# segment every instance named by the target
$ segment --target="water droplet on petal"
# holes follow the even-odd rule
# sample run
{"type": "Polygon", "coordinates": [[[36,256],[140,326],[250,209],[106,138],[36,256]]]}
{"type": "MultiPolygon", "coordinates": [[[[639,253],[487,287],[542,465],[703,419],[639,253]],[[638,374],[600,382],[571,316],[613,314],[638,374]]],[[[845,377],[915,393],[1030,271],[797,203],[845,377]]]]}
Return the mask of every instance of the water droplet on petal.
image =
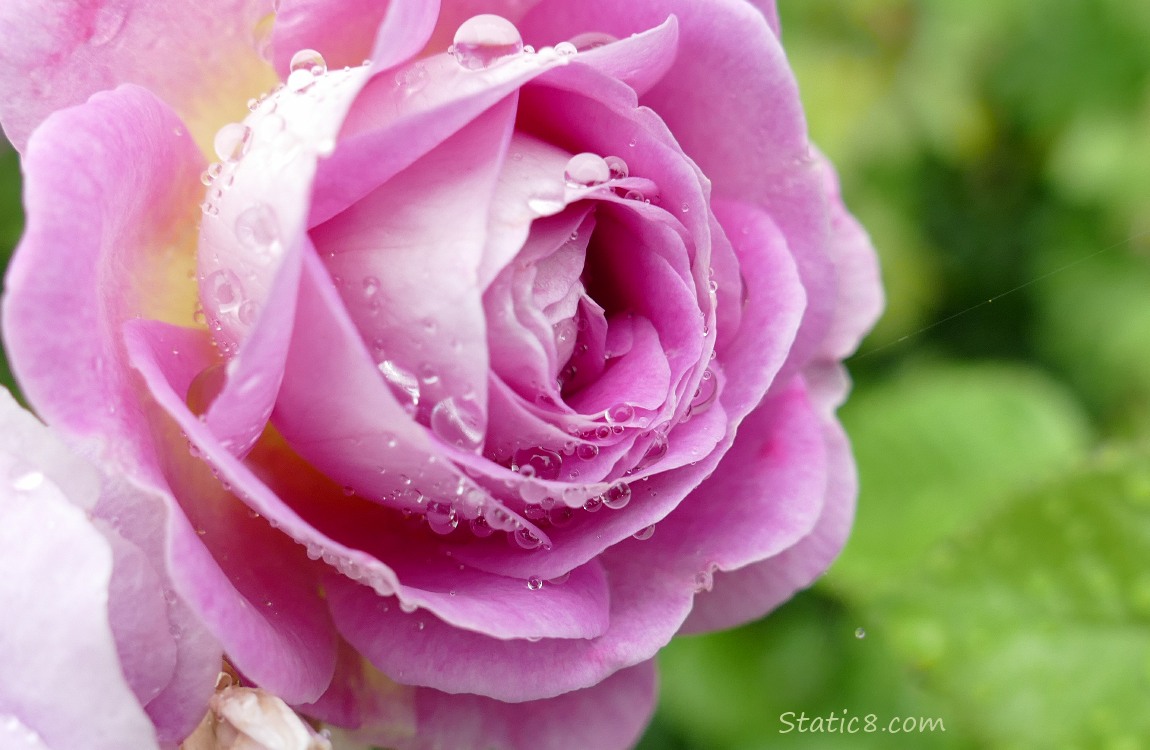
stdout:
{"type": "Polygon", "coordinates": [[[363,279],[362,283],[364,298],[370,300],[380,291],[380,280],[370,276],[363,279]]]}
{"type": "Polygon", "coordinates": [[[241,123],[229,123],[218,130],[214,139],[214,148],[219,159],[224,162],[235,162],[240,160],[247,152],[251,142],[252,129],[241,123]]]}
{"type": "Polygon", "coordinates": [[[409,614],[413,613],[418,609],[418,605],[404,601],[401,601],[399,604],[400,609],[405,613],[409,614]]]}
{"type": "Polygon", "coordinates": [[[289,68],[290,72],[305,71],[315,76],[324,75],[327,71],[327,65],[325,59],[318,51],[311,49],[302,49],[294,54],[290,61],[289,68]]]}
{"type": "Polygon", "coordinates": [[[481,515],[470,521],[470,527],[473,534],[477,537],[483,538],[491,536],[495,531],[490,525],[485,517],[481,515]]]}
{"type": "Polygon", "coordinates": [[[517,545],[526,550],[533,550],[537,548],[541,545],[542,541],[536,534],[526,527],[519,527],[512,536],[517,545]]]}
{"type": "Polygon", "coordinates": [[[458,446],[466,450],[477,450],[482,444],[486,426],[485,414],[479,403],[473,398],[462,396],[447,398],[439,402],[432,411],[430,421],[431,430],[441,439],[450,444],[458,446]]]}
{"type": "Polygon", "coordinates": [[[513,462],[519,473],[530,475],[543,480],[554,480],[558,478],[563,463],[562,458],[558,453],[549,449],[538,448],[522,449],[516,452],[513,458],[513,462]]]}
{"type": "Polygon", "coordinates": [[[569,42],[579,51],[584,51],[597,48],[613,42],[617,41],[617,37],[601,32],[586,32],[573,37],[569,42]]]}
{"type": "Polygon", "coordinates": [[[625,200],[631,200],[639,202],[646,202],[646,198],[644,194],[640,191],[636,190],[628,190],[624,195],[625,200]]]}
{"type": "Polygon", "coordinates": [[[391,360],[385,360],[379,363],[378,368],[397,399],[409,415],[414,415],[418,407],[420,399],[420,388],[418,380],[415,375],[391,360]]]}
{"type": "Polygon", "coordinates": [[[528,199],[527,204],[528,208],[535,213],[541,216],[549,216],[558,213],[564,209],[566,205],[565,201],[561,197],[553,196],[538,196],[528,199]]]}
{"type": "Polygon", "coordinates": [[[574,156],[568,161],[564,173],[564,178],[567,184],[572,187],[588,187],[605,183],[612,178],[611,169],[606,160],[594,153],[584,152],[574,156]]]}
{"type": "Polygon", "coordinates": [[[543,586],[543,581],[540,577],[536,576],[531,576],[527,581],[527,586],[530,590],[535,591],[540,590],[543,586]]]}
{"type": "Polygon", "coordinates": [[[261,202],[246,209],[237,216],[234,229],[237,239],[244,248],[253,253],[266,262],[279,248],[279,231],[278,218],[274,210],[266,204],[261,202]]]}
{"type": "Polygon", "coordinates": [[[185,401],[190,411],[197,416],[205,414],[211,404],[222,390],[226,382],[227,377],[225,364],[217,363],[208,366],[199,372],[192,380],[189,386],[185,401]]]}
{"type": "Polygon", "coordinates": [[[491,14],[484,14],[473,17],[462,24],[454,36],[451,52],[457,62],[465,69],[475,71],[487,69],[502,59],[520,53],[523,49],[523,40],[517,28],[507,19],[491,14]]]}
{"type": "Polygon", "coordinates": [[[607,421],[614,424],[627,422],[633,418],[634,414],[634,408],[629,404],[623,403],[615,406],[606,411],[607,421]]]}
{"type": "Polygon", "coordinates": [[[578,444],[576,451],[576,455],[581,459],[587,461],[591,460],[597,457],[599,453],[599,449],[596,445],[589,443],[578,444]]]}
{"type": "Polygon", "coordinates": [[[577,54],[578,49],[572,42],[561,42],[555,45],[554,50],[557,54],[563,57],[568,57],[577,54]]]}
{"type": "Polygon", "coordinates": [[[219,314],[229,314],[237,311],[244,301],[243,288],[237,276],[230,269],[220,269],[210,274],[205,280],[203,289],[201,293],[205,303],[209,309],[219,314]]]}
{"type": "Polygon", "coordinates": [[[459,521],[458,515],[452,504],[433,501],[427,504],[426,518],[429,526],[433,532],[443,535],[449,534],[457,528],[459,521]]]}
{"type": "Polygon", "coordinates": [[[607,491],[602,497],[603,504],[609,508],[617,510],[626,506],[630,501],[632,494],[629,484],[622,482],[616,482],[609,487],[607,491]]]}
{"type": "Polygon", "coordinates": [[[653,536],[655,529],[655,525],[651,524],[635,533],[633,537],[640,541],[649,539],[653,536]]]}
{"type": "Polygon", "coordinates": [[[707,569],[696,574],[694,581],[696,593],[700,593],[713,590],[713,570],[707,569]]]}
{"type": "Polygon", "coordinates": [[[610,171],[611,179],[623,179],[629,177],[629,167],[625,160],[617,156],[609,155],[604,159],[610,171]]]}

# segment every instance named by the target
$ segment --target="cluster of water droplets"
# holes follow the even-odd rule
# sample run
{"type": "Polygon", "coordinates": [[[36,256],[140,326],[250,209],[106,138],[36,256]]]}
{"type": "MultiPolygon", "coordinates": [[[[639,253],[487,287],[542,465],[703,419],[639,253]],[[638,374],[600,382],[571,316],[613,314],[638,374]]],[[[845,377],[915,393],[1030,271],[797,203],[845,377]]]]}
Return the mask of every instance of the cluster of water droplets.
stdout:
{"type": "Polygon", "coordinates": [[[579,53],[616,41],[616,37],[599,33],[583,34],[568,41],[561,42],[552,47],[543,47],[536,51],[532,46],[524,44],[522,35],[514,24],[501,16],[490,14],[484,14],[470,18],[458,28],[448,51],[461,67],[470,71],[481,71],[524,55],[536,55],[558,59],[569,58],[579,53]]]}

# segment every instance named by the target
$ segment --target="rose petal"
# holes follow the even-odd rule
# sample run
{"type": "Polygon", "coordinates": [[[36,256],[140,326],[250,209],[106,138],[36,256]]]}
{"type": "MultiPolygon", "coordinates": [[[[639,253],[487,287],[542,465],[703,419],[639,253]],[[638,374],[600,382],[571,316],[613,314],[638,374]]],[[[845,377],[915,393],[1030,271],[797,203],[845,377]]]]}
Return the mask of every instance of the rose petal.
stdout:
{"type": "Polygon", "coordinates": [[[0,10],[0,65],[7,71],[0,100],[0,116],[9,139],[23,152],[29,135],[51,113],[83,102],[93,93],[130,82],[146,88],[176,108],[205,154],[211,152],[211,140],[219,126],[241,115],[245,100],[274,85],[275,75],[256,50],[269,25],[261,20],[270,10],[266,0],[214,0],[177,6],[132,0],[104,0],[100,2],[62,4],[47,10],[39,0],[10,0],[0,10]]]}
{"type": "Polygon", "coordinates": [[[841,551],[852,524],[857,493],[857,476],[848,440],[837,422],[827,421],[823,424],[829,462],[829,484],[821,515],[814,529],[798,543],[775,556],[733,571],[715,573],[713,590],[696,596],[695,607],[683,628],[683,633],[694,633],[732,627],[760,617],[789,599],[797,591],[808,586],[821,576],[841,551]]]}
{"type": "Polygon", "coordinates": [[[409,615],[394,607],[382,612],[369,588],[344,584],[329,590],[329,602],[337,625],[348,642],[392,679],[400,683],[433,688],[451,693],[469,693],[511,702],[533,701],[596,685],[615,672],[650,659],[668,641],[688,613],[693,592],[693,574],[685,568],[673,568],[656,554],[656,548],[633,539],[605,551],[599,559],[607,568],[611,602],[610,627],[602,636],[592,639],[544,639],[537,642],[503,641],[452,627],[431,616],[409,615]]]}
{"type": "MultiPolygon", "coordinates": [[[[0,494],[0,544],[6,553],[0,557],[0,597],[6,603],[0,614],[0,660],[5,666],[0,685],[0,704],[15,721],[5,723],[6,740],[15,748],[19,739],[34,747],[88,747],[98,750],[128,747],[158,748],[154,728],[122,674],[114,634],[109,624],[108,599],[114,559],[111,548],[81,507],[75,507],[51,477],[74,468],[74,459],[40,467],[5,449],[0,450],[0,472],[5,478],[0,494]]],[[[0,427],[14,427],[41,445],[31,451],[39,459],[61,454],[41,427],[39,437],[29,420],[6,392],[0,398],[0,427]]]]}
{"type": "Polygon", "coordinates": [[[188,454],[189,440],[223,474],[223,468],[233,469],[225,478],[241,491],[259,483],[253,478],[235,476],[233,458],[213,437],[205,424],[190,414],[172,384],[184,390],[209,357],[202,332],[145,321],[135,321],[126,327],[125,338],[129,357],[164,415],[152,414],[151,433],[158,443],[162,468],[183,506],[173,531],[173,579],[182,594],[215,634],[237,668],[248,677],[290,701],[314,700],[327,686],[334,667],[334,637],[316,588],[318,574],[289,539],[252,514],[210,473],[208,465],[188,454]]]}
{"type": "Polygon", "coordinates": [[[383,71],[413,56],[423,48],[434,27],[439,11],[439,0],[394,0],[385,4],[371,0],[283,0],[277,12],[274,33],[274,60],[282,78],[287,78],[291,57],[299,50],[310,48],[319,51],[326,59],[329,67],[356,66],[366,59],[371,59],[375,71],[383,71]]]}
{"type": "Polygon", "coordinates": [[[420,377],[420,398],[431,408],[449,398],[466,398],[476,405],[476,418],[485,426],[488,362],[481,293],[476,284],[478,267],[482,256],[489,203],[514,122],[513,98],[491,109],[344,212],[310,231],[316,248],[332,276],[341,280],[339,287],[345,305],[365,341],[370,342],[378,362],[386,361],[420,377]]]}

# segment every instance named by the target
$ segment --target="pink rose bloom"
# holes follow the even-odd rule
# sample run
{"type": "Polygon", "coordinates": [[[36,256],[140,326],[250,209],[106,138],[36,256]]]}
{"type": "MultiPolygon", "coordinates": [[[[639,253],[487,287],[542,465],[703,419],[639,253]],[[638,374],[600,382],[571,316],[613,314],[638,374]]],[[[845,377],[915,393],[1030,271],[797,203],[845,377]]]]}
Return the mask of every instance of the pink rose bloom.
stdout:
{"type": "MultiPolygon", "coordinates": [[[[184,739],[205,714],[222,651],[244,679],[318,722],[348,729],[360,740],[400,748],[621,748],[635,742],[654,708],[654,654],[676,634],[726,627],[759,617],[817,578],[842,547],[853,514],[855,475],[848,444],[833,414],[847,388],[840,366],[882,307],[870,242],[841,204],[832,170],[810,145],[771,3],[736,0],[281,0],[205,0],[196,4],[103,0],[48,7],[33,0],[7,0],[0,10],[0,121],[24,158],[28,228],[8,273],[2,325],[13,368],[36,413],[120,481],[90,512],[143,553],[114,558],[112,581],[147,573],[164,585],[137,588],[107,615],[124,678],[166,748],[184,739]]],[[[69,604],[65,593],[38,601],[47,620],[69,604]]]]}

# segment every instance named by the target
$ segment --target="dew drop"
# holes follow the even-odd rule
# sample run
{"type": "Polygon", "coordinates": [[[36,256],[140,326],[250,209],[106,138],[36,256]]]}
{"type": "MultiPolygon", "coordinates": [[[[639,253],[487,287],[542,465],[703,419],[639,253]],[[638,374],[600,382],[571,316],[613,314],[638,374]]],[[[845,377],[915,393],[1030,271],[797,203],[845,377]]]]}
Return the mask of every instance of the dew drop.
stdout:
{"type": "Polygon", "coordinates": [[[531,576],[527,581],[527,588],[533,591],[537,591],[543,588],[543,581],[540,577],[536,576],[531,576]]]}
{"type": "Polygon", "coordinates": [[[470,526],[472,534],[480,538],[485,538],[490,536],[495,532],[484,516],[480,515],[470,521],[470,526]]]}
{"type": "Polygon", "coordinates": [[[370,276],[364,278],[362,282],[363,294],[365,299],[370,300],[376,296],[380,289],[380,282],[378,278],[370,276]]]}
{"type": "Polygon", "coordinates": [[[696,593],[711,591],[713,587],[713,570],[707,569],[696,574],[694,581],[695,589],[696,593]]]}
{"type": "Polygon", "coordinates": [[[609,155],[604,160],[609,167],[611,179],[623,179],[629,177],[629,167],[625,160],[617,156],[609,155]]]}
{"type": "Polygon", "coordinates": [[[593,497],[586,500],[583,505],[584,510],[594,513],[601,509],[604,501],[599,497],[593,497]]]}
{"type": "Polygon", "coordinates": [[[430,428],[441,440],[467,450],[476,450],[482,445],[486,424],[485,414],[479,403],[473,398],[465,396],[447,398],[439,402],[432,410],[430,420],[430,428]]]}
{"type": "Polygon", "coordinates": [[[219,159],[224,162],[235,162],[240,160],[247,152],[250,146],[252,133],[251,128],[241,123],[229,123],[221,128],[216,134],[214,140],[214,148],[219,159]]]}
{"type": "Polygon", "coordinates": [[[409,415],[414,415],[419,406],[420,398],[420,388],[418,380],[415,375],[390,359],[379,362],[378,368],[397,399],[409,415]]]}
{"type": "Polygon", "coordinates": [[[563,57],[569,57],[578,53],[578,49],[572,42],[561,42],[556,44],[554,48],[555,53],[563,57]]]}
{"type": "Polygon", "coordinates": [[[714,402],[718,393],[718,389],[717,378],[713,377],[711,370],[704,371],[704,376],[695,392],[691,404],[691,415],[694,416],[702,413],[709,409],[714,402]]]}
{"type": "Polygon", "coordinates": [[[636,190],[628,190],[624,195],[624,199],[640,202],[646,202],[646,198],[644,194],[640,191],[636,190]]]}
{"type": "Polygon", "coordinates": [[[278,218],[274,210],[265,203],[260,202],[246,209],[237,216],[234,228],[236,238],[243,247],[265,262],[279,250],[279,229],[278,218]]]}
{"type": "Polygon", "coordinates": [[[586,152],[573,156],[567,163],[564,173],[564,178],[567,185],[574,188],[587,187],[603,184],[612,178],[612,171],[607,161],[597,154],[586,152]]]}
{"type": "Polygon", "coordinates": [[[649,539],[653,536],[655,529],[655,525],[652,524],[636,532],[633,536],[636,539],[641,541],[649,539]]]}
{"type": "Polygon", "coordinates": [[[866,632],[864,628],[858,627],[854,632],[855,637],[858,639],[862,639],[866,637],[866,632]]]}
{"type": "Polygon", "coordinates": [[[604,33],[595,31],[582,33],[574,37],[570,40],[570,44],[578,51],[585,51],[597,48],[613,42],[617,41],[617,37],[604,33]]]}
{"type": "Polygon", "coordinates": [[[530,210],[540,216],[549,216],[558,213],[564,209],[566,204],[562,198],[551,196],[538,196],[528,199],[527,205],[530,210]]]}
{"type": "Polygon", "coordinates": [[[327,71],[327,65],[325,59],[318,51],[311,49],[302,49],[294,54],[290,61],[289,68],[290,72],[304,71],[315,77],[324,75],[327,71]]]}
{"type": "Polygon", "coordinates": [[[243,302],[243,288],[238,278],[231,270],[221,269],[212,273],[205,279],[204,288],[202,293],[210,309],[220,314],[228,314],[236,312],[243,302]]]}
{"type": "Polygon", "coordinates": [[[627,422],[633,418],[634,414],[634,408],[629,404],[623,403],[615,406],[606,411],[606,415],[608,422],[615,424],[627,422]]]}
{"type": "Polygon", "coordinates": [[[457,528],[459,523],[459,517],[452,504],[433,501],[427,504],[426,518],[429,526],[433,532],[442,535],[448,535],[457,528]]]}
{"type": "Polygon", "coordinates": [[[557,452],[543,448],[531,448],[518,450],[513,457],[513,463],[519,469],[520,473],[525,474],[525,469],[530,469],[530,475],[543,480],[554,480],[558,478],[563,464],[562,457],[557,452]]]}
{"type": "Polygon", "coordinates": [[[513,536],[514,540],[518,546],[526,550],[534,550],[541,546],[542,540],[528,528],[522,527],[514,532],[513,536]]]}
{"type": "Polygon", "coordinates": [[[409,614],[413,613],[418,609],[418,605],[404,601],[400,601],[399,606],[401,610],[405,613],[409,614]]]}
{"type": "Polygon", "coordinates": [[[490,14],[483,14],[470,18],[459,27],[454,37],[451,52],[458,64],[466,70],[477,71],[486,69],[503,59],[523,51],[523,42],[519,31],[511,22],[501,16],[490,14]]]}
{"type": "Polygon", "coordinates": [[[603,504],[609,508],[617,510],[626,506],[630,501],[632,494],[629,484],[622,482],[616,482],[609,487],[607,491],[602,497],[603,504]]]}
{"type": "Polygon", "coordinates": [[[576,454],[581,460],[590,461],[597,457],[599,453],[599,447],[590,443],[584,443],[577,446],[576,450],[576,454]]]}
{"type": "MultiPolygon", "coordinates": [[[[205,414],[211,404],[222,390],[226,382],[227,377],[225,364],[217,363],[206,367],[193,378],[189,386],[185,401],[190,411],[197,416],[205,414]]],[[[189,448],[194,447],[189,443],[189,448]]]]}

